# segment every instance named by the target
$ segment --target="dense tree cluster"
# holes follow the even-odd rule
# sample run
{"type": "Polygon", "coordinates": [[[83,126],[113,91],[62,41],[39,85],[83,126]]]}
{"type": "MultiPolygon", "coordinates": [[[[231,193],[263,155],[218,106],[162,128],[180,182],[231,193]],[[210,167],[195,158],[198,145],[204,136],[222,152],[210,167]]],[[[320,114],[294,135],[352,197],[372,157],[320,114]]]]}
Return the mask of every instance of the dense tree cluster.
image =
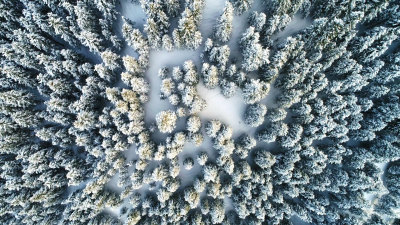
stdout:
{"type": "Polygon", "coordinates": [[[335,1],[315,0],[280,1],[229,0],[214,24],[209,38],[200,32],[205,0],[132,0],[146,15],[143,28],[119,14],[119,0],[70,1],[66,0],[0,0],[0,187],[0,224],[294,224],[293,215],[310,224],[399,224],[400,196],[400,3],[394,0],[356,1],[335,1]],[[242,126],[252,127],[249,133],[236,134],[230,125],[215,119],[204,119],[201,115],[207,104],[198,91],[199,84],[211,89],[218,88],[224,97],[241,97],[245,105],[242,126]],[[181,65],[169,65],[158,70],[161,87],[150,86],[148,78],[151,51],[190,49],[200,54],[201,61],[187,60],[181,65]],[[145,104],[150,101],[150,88],[159,88],[159,99],[170,103],[170,108],[157,112],[154,118],[146,118],[145,104]],[[302,18],[311,22],[307,27],[280,40],[278,36],[294,18],[302,18]],[[242,34],[236,35],[234,19],[245,18],[242,34]],[[128,47],[135,51],[136,55],[124,55],[128,47]],[[120,210],[119,216],[109,212],[120,210]],[[267,99],[270,93],[275,99],[267,99]]]}

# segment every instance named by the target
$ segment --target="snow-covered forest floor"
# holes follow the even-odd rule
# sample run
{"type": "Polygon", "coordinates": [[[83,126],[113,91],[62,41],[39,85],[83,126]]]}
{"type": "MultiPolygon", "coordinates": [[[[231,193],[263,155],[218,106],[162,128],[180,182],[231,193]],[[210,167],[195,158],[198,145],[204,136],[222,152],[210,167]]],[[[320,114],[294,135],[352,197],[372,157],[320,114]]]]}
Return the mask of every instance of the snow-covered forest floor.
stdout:
{"type": "MultiPolygon", "coordinates": [[[[202,58],[202,46],[197,50],[175,50],[171,51],[161,50],[154,50],[150,52],[149,67],[146,73],[146,78],[149,80],[151,88],[150,95],[150,101],[144,105],[146,114],[145,120],[147,124],[155,123],[156,114],[161,111],[175,108],[166,99],[161,101],[159,88],[161,84],[161,79],[157,76],[158,70],[164,67],[169,67],[181,65],[188,60],[192,60],[198,68],[201,68],[202,58]]],[[[217,119],[233,128],[233,138],[237,138],[243,134],[255,135],[257,128],[246,125],[243,121],[243,117],[247,105],[244,103],[240,92],[237,92],[233,97],[227,98],[223,95],[218,87],[212,90],[208,89],[200,82],[197,86],[198,92],[203,99],[207,102],[207,107],[199,113],[201,119],[203,124],[208,120],[217,119]]],[[[195,158],[198,151],[207,151],[212,157],[213,153],[212,139],[206,137],[204,141],[199,147],[189,143],[185,144],[185,148],[179,155],[179,164],[181,168],[179,175],[182,187],[188,186],[192,184],[196,176],[201,175],[201,166],[196,163],[194,167],[189,171],[183,169],[183,158],[190,157],[195,158]]],[[[203,41],[208,37],[212,37],[213,28],[216,24],[216,19],[223,11],[225,4],[225,0],[205,0],[205,6],[199,28],[203,36],[203,41]]],[[[235,15],[233,21],[233,29],[232,36],[228,44],[231,51],[231,58],[242,57],[240,50],[239,43],[241,36],[245,31],[247,24],[247,19],[252,12],[260,8],[262,4],[260,0],[255,0],[251,8],[241,16],[235,15]]],[[[274,34],[271,38],[277,46],[282,43],[289,37],[303,30],[312,24],[311,18],[304,18],[298,15],[294,16],[282,31],[274,34]]],[[[142,30],[144,25],[146,16],[139,4],[132,3],[128,0],[121,0],[121,15],[134,21],[138,28],[142,30]]],[[[274,108],[276,105],[274,100],[281,90],[275,88],[272,82],[271,89],[267,96],[260,101],[269,108],[274,108]]],[[[116,192],[120,192],[123,190],[117,186],[117,178],[118,174],[116,174],[113,179],[108,182],[107,187],[116,192]]],[[[128,160],[138,159],[134,149],[137,147],[133,145],[124,153],[128,160]]],[[[122,207],[129,207],[128,200],[118,208],[108,208],[105,209],[117,217],[122,207]]],[[[123,55],[138,56],[129,46],[125,46],[120,53],[123,55]]],[[[274,145],[258,142],[255,148],[263,148],[264,150],[271,151],[274,145]]],[[[225,211],[227,212],[233,209],[232,202],[229,198],[225,198],[224,203],[225,211]]],[[[363,196],[369,201],[373,201],[377,195],[376,193],[367,193],[363,196]]],[[[308,224],[295,215],[292,219],[293,224],[308,224]]],[[[164,141],[167,135],[159,133],[153,137],[160,142],[164,141]]],[[[184,119],[180,118],[181,122],[177,124],[177,130],[184,130],[185,126],[184,119]]],[[[388,163],[381,163],[376,165],[384,171],[388,163]]],[[[148,190],[148,185],[144,185],[140,190],[144,192],[148,190]]],[[[122,21],[120,20],[118,27],[122,27],[122,21]]],[[[122,221],[126,218],[121,217],[122,221]]]]}
{"type": "Polygon", "coordinates": [[[83,1],[55,0],[0,0],[0,220],[0,224],[88,224],[92,225],[113,224],[197,224],[252,224],[295,224],[400,224],[400,30],[400,3],[394,0],[376,1],[347,0],[339,1],[309,0],[105,0],[83,1]]]}
{"type": "MultiPolygon", "coordinates": [[[[147,124],[155,123],[156,114],[161,111],[175,108],[166,100],[160,100],[160,89],[161,81],[157,74],[159,69],[168,66],[177,66],[181,65],[188,60],[192,60],[198,68],[201,68],[202,58],[201,60],[202,46],[197,50],[175,50],[171,51],[161,50],[153,50],[150,52],[149,67],[145,75],[149,81],[151,88],[149,97],[150,101],[145,104],[145,120],[147,124]]],[[[196,86],[200,95],[207,102],[207,106],[199,115],[203,123],[212,119],[216,119],[232,127],[233,131],[233,138],[237,138],[243,134],[255,135],[256,128],[247,125],[242,121],[246,106],[239,91],[233,97],[227,98],[223,95],[218,87],[212,90],[207,89],[201,82],[196,86]]],[[[200,147],[190,143],[186,144],[184,150],[179,155],[179,162],[181,169],[179,175],[183,186],[188,186],[193,183],[194,178],[201,173],[201,168],[196,162],[194,168],[188,171],[183,169],[183,158],[190,157],[195,158],[197,153],[202,150],[209,152],[210,156],[214,154],[212,150],[212,139],[206,138],[200,147]]],[[[205,0],[205,4],[200,25],[200,29],[204,40],[208,37],[212,37],[213,28],[216,24],[216,19],[223,11],[226,0],[205,0]]],[[[231,58],[241,57],[239,43],[242,33],[245,32],[248,18],[252,11],[259,9],[261,4],[261,0],[255,0],[251,8],[245,13],[239,16],[235,15],[233,21],[233,30],[231,39],[228,44],[231,50],[231,58]]],[[[121,16],[125,17],[133,21],[138,28],[142,30],[144,25],[146,16],[140,4],[134,3],[129,0],[121,0],[121,16]]],[[[276,34],[272,37],[277,43],[281,43],[288,37],[304,29],[312,23],[311,19],[294,16],[285,29],[276,34]]],[[[274,99],[279,91],[271,85],[271,89],[267,97],[259,101],[269,107],[275,107],[274,99]]],[[[107,187],[112,190],[120,193],[123,189],[118,187],[117,184],[119,174],[117,174],[108,182],[107,187]]],[[[136,146],[134,144],[124,153],[128,160],[138,159],[135,150],[136,146]]],[[[106,208],[109,212],[118,217],[121,207],[130,207],[127,200],[119,208],[106,208]]],[[[121,55],[138,56],[131,47],[125,46],[121,51],[121,55]]],[[[233,210],[232,201],[228,198],[224,202],[225,211],[233,210]]],[[[166,135],[158,133],[154,138],[160,142],[165,141],[166,135]]],[[[179,123],[183,126],[177,126],[177,130],[184,130],[185,123],[179,123]]],[[[262,143],[258,143],[257,147],[266,147],[270,146],[262,143]]],[[[141,188],[142,191],[146,191],[147,185],[141,188]]],[[[122,27],[122,20],[120,20],[118,27],[122,27]]]]}

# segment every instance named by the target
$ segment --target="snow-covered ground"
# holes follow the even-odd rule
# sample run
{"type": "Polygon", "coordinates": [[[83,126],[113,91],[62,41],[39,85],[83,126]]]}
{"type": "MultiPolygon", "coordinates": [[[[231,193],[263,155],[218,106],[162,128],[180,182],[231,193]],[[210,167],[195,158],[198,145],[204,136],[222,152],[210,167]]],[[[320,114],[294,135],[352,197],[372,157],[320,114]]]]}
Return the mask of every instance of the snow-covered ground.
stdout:
{"type": "MultiPolygon", "coordinates": [[[[145,121],[147,126],[154,122],[156,114],[163,110],[174,108],[167,100],[159,100],[161,79],[158,76],[158,70],[164,67],[182,66],[185,60],[192,60],[196,65],[199,72],[202,64],[200,56],[204,47],[202,45],[198,50],[194,51],[186,50],[175,50],[171,52],[151,50],[149,62],[150,66],[146,72],[145,76],[150,84],[151,90],[149,94],[149,102],[145,104],[145,121]]],[[[201,82],[197,87],[199,95],[206,100],[207,106],[199,115],[204,125],[205,122],[212,119],[217,119],[233,128],[233,137],[236,138],[244,133],[254,135],[256,128],[248,127],[242,120],[246,105],[243,101],[240,90],[232,98],[225,98],[221,93],[219,88],[208,90],[201,82]]],[[[183,150],[179,155],[179,163],[181,167],[179,175],[183,187],[191,185],[196,176],[201,174],[201,167],[195,159],[197,154],[201,151],[207,151],[210,160],[215,160],[216,153],[212,146],[212,140],[205,136],[202,146],[196,146],[191,143],[186,143],[183,150]],[[183,166],[183,160],[187,157],[191,157],[195,160],[195,164],[191,170],[186,170],[183,166]]],[[[262,0],[256,0],[253,4],[252,9],[240,16],[234,15],[233,31],[231,40],[227,43],[231,50],[231,59],[241,57],[239,45],[238,44],[242,34],[246,29],[248,21],[247,19],[252,11],[262,11],[262,0]]],[[[216,20],[223,11],[226,0],[206,0],[204,11],[199,29],[200,29],[204,41],[212,35],[216,20]]],[[[121,15],[133,21],[138,29],[143,30],[146,16],[139,4],[135,4],[128,0],[121,0],[120,11],[121,15]]],[[[311,21],[295,16],[283,31],[273,36],[273,39],[280,41],[310,25],[311,21]]],[[[271,85],[270,94],[260,102],[268,106],[268,108],[275,107],[275,99],[280,91],[271,85]]],[[[106,186],[109,189],[119,193],[123,190],[116,185],[118,178],[117,173],[106,186]]],[[[136,146],[132,145],[124,154],[127,160],[138,159],[135,152],[136,146]]],[[[130,55],[134,57],[138,56],[136,52],[127,45],[121,51],[121,56],[130,55]]],[[[125,201],[119,208],[107,208],[105,212],[118,216],[122,207],[129,204],[125,201]]],[[[224,203],[226,212],[233,210],[232,202],[230,198],[225,198],[224,203]]],[[[156,142],[162,142],[166,136],[156,131],[152,136],[156,142]]],[[[178,121],[177,130],[183,130],[185,126],[185,119],[181,117],[178,121]]],[[[148,189],[148,185],[144,185],[138,192],[145,193],[148,189]]],[[[122,20],[119,18],[116,26],[118,30],[122,27],[122,20]]],[[[299,218],[292,220],[298,225],[299,218]]],[[[269,147],[263,145],[258,144],[257,147],[269,147]]],[[[171,24],[172,28],[177,25],[171,24]]],[[[124,221],[124,216],[120,218],[124,221]]]]}
{"type": "Polygon", "coordinates": [[[142,30],[146,20],[146,15],[141,7],[141,5],[132,3],[131,0],[120,0],[120,8],[118,9],[121,15],[128,19],[129,19],[135,23],[135,27],[141,30],[142,30]]]}
{"type": "Polygon", "coordinates": [[[203,121],[207,121],[212,119],[216,119],[226,124],[230,125],[233,129],[233,136],[234,138],[238,137],[241,133],[245,133],[249,132],[252,128],[246,125],[242,120],[246,105],[243,101],[240,90],[233,97],[229,98],[224,97],[221,93],[220,88],[216,88],[211,90],[207,89],[204,85],[200,84],[198,86],[198,91],[202,98],[206,100],[207,106],[199,115],[203,121]]]}
{"type": "Polygon", "coordinates": [[[308,225],[310,224],[300,219],[297,215],[293,215],[290,219],[291,222],[296,225],[308,225]]]}
{"type": "Polygon", "coordinates": [[[302,30],[306,28],[312,24],[312,22],[310,19],[306,18],[302,18],[301,16],[297,15],[295,15],[287,25],[284,30],[281,31],[271,37],[271,39],[277,41],[278,43],[283,41],[288,37],[293,35],[302,30]]]}
{"type": "Polygon", "coordinates": [[[202,17],[202,20],[199,29],[201,31],[203,38],[204,39],[212,35],[213,27],[215,26],[216,22],[216,21],[219,16],[223,11],[225,4],[226,0],[205,0],[205,5],[202,17]]]}

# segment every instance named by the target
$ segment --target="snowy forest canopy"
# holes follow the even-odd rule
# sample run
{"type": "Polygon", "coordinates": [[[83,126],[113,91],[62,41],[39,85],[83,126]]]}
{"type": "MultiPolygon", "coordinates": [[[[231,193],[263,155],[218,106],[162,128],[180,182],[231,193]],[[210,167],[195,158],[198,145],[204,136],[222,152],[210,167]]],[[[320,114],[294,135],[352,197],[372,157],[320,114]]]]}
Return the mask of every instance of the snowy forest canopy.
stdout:
{"type": "Polygon", "coordinates": [[[91,225],[110,224],[194,224],[252,225],[265,224],[400,224],[400,2],[396,0],[95,0],[0,0],[0,224],[87,224],[91,225]]]}

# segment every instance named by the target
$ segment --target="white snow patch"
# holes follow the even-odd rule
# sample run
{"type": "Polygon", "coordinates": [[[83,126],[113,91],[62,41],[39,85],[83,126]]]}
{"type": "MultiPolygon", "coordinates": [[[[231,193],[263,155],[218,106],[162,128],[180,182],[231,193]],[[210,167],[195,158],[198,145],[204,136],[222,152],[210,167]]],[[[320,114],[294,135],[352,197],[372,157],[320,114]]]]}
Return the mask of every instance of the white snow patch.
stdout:
{"type": "Polygon", "coordinates": [[[225,197],[224,200],[224,207],[225,213],[229,212],[230,211],[234,211],[233,202],[231,198],[227,197],[225,197]]]}
{"type": "Polygon", "coordinates": [[[119,218],[120,212],[120,208],[117,208],[105,207],[102,212],[106,214],[108,214],[115,218],[119,218]]]}
{"type": "Polygon", "coordinates": [[[228,43],[231,53],[231,58],[234,58],[241,59],[242,57],[239,44],[241,38],[243,33],[246,31],[248,25],[247,21],[248,15],[248,13],[247,13],[240,16],[234,16],[233,22],[233,26],[232,35],[228,43]]]}
{"type": "Polygon", "coordinates": [[[276,104],[276,98],[281,94],[281,90],[278,88],[274,87],[274,82],[270,84],[270,89],[267,96],[265,98],[260,101],[260,103],[265,104],[267,106],[267,110],[269,109],[279,107],[276,104]]]}
{"type": "Polygon", "coordinates": [[[370,193],[364,192],[363,195],[364,199],[366,199],[368,201],[373,202],[376,198],[377,197],[376,193],[370,193]]]}
{"type": "Polygon", "coordinates": [[[207,120],[216,119],[232,127],[233,131],[233,136],[234,138],[238,136],[243,133],[249,132],[252,128],[246,125],[242,120],[244,112],[246,108],[246,104],[244,103],[239,90],[233,97],[229,98],[224,97],[221,93],[220,88],[216,88],[211,90],[206,88],[203,84],[198,84],[198,92],[202,98],[206,100],[207,106],[202,112],[198,113],[202,120],[207,120]]]}
{"type": "Polygon", "coordinates": [[[201,23],[199,27],[200,32],[201,31],[203,39],[204,38],[206,38],[212,35],[213,28],[216,24],[217,20],[222,13],[226,2],[226,0],[205,0],[205,6],[203,11],[201,23]]]}
{"type": "MultiPolygon", "coordinates": [[[[203,134],[204,140],[202,144],[199,148],[200,148],[199,152],[201,151],[206,152],[208,156],[208,160],[213,162],[216,160],[217,154],[216,150],[213,147],[213,143],[212,139],[208,136],[206,134],[203,128],[203,134]]],[[[206,121],[202,120],[203,127],[206,121]]]]}
{"type": "Polygon", "coordinates": [[[129,148],[129,149],[123,152],[124,157],[125,155],[126,162],[128,162],[132,160],[137,159],[139,158],[138,154],[136,152],[136,148],[137,148],[136,144],[132,144],[129,148]]]}
{"type": "Polygon", "coordinates": [[[113,191],[111,192],[120,193],[123,191],[123,188],[118,186],[117,184],[118,182],[119,177],[119,173],[114,174],[111,178],[104,186],[106,189],[113,191]]]}
{"type": "Polygon", "coordinates": [[[68,186],[66,191],[66,195],[69,195],[74,192],[81,189],[85,188],[86,184],[90,182],[92,180],[90,179],[89,179],[85,181],[80,183],[81,184],[77,185],[68,186]]]}
{"type": "Polygon", "coordinates": [[[135,50],[134,52],[133,48],[127,45],[125,45],[121,50],[121,59],[124,56],[128,55],[132,57],[137,59],[139,56],[139,55],[135,50]]]}
{"type": "Polygon", "coordinates": [[[284,30],[272,36],[271,40],[276,40],[279,42],[284,40],[288,37],[304,29],[312,24],[312,22],[311,20],[307,18],[303,18],[299,15],[295,15],[287,25],[284,30]]]}
{"type": "Polygon", "coordinates": [[[129,213],[121,214],[121,209],[125,206],[128,212],[130,207],[131,208],[128,197],[119,205],[120,206],[116,208],[110,207],[106,207],[103,212],[107,213],[117,218],[123,223],[126,221],[128,214],[129,213]]]}
{"type": "Polygon", "coordinates": [[[298,216],[295,214],[290,218],[290,221],[295,225],[308,225],[310,224],[304,221],[298,216]]]}
{"type": "Polygon", "coordinates": [[[133,22],[138,26],[142,28],[145,23],[146,19],[146,15],[142,8],[140,4],[135,4],[133,3],[129,0],[121,0],[120,3],[120,14],[126,18],[130,19],[133,22]]]}
{"type": "Polygon", "coordinates": [[[376,166],[382,170],[382,172],[385,171],[385,170],[388,165],[388,163],[387,162],[384,162],[380,163],[375,163],[376,166]]]}

